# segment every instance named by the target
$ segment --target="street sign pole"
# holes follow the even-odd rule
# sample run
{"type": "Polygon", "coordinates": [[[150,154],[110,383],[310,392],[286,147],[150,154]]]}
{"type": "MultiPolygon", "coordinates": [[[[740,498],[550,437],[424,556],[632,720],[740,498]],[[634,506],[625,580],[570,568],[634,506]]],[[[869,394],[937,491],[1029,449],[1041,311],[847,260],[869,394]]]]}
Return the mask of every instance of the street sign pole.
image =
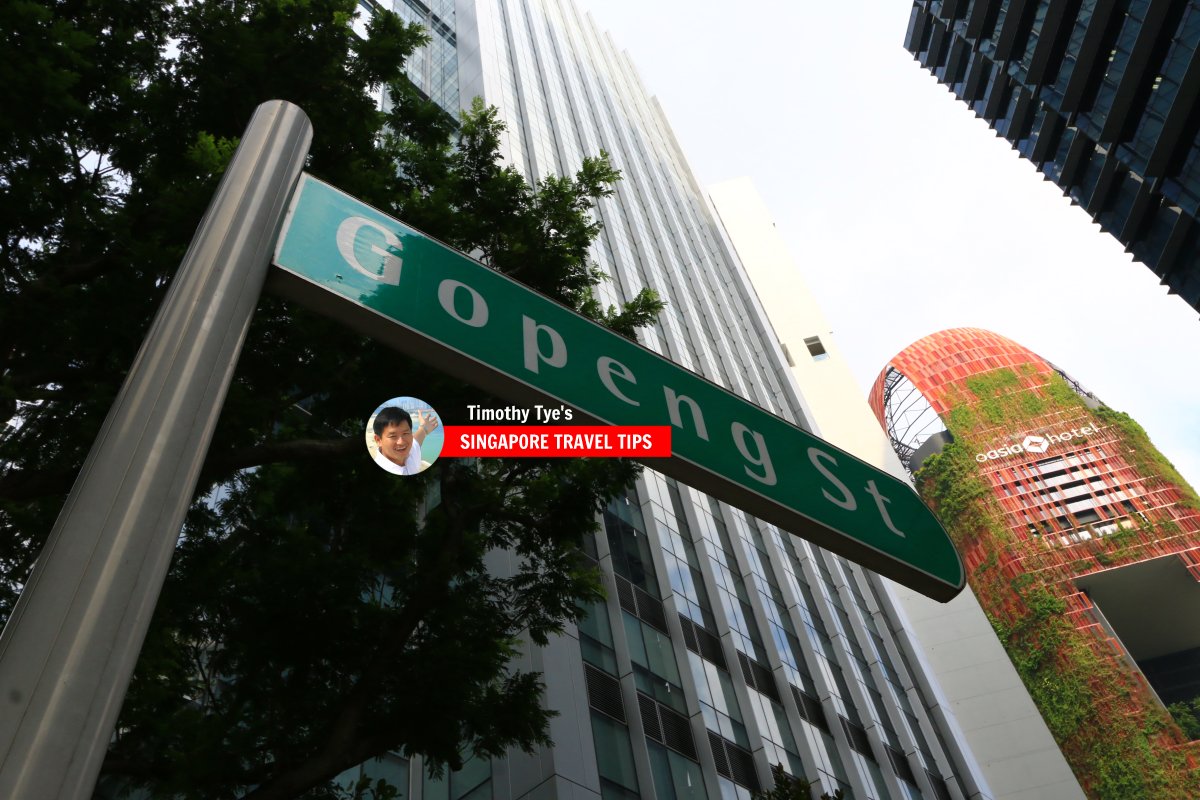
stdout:
{"type": "Polygon", "coordinates": [[[275,241],[312,138],[311,124],[298,106],[272,100],[257,108],[135,361],[53,529],[0,640],[0,798],[90,798],[210,442],[243,343],[266,276],[275,241]]]}

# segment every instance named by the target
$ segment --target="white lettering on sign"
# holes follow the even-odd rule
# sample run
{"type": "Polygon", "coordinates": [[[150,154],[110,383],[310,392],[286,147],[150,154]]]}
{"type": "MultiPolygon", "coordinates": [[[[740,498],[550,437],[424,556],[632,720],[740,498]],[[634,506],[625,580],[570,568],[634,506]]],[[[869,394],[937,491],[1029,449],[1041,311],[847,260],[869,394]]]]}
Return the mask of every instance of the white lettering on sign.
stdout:
{"type": "Polygon", "coordinates": [[[614,396],[625,403],[635,406],[639,406],[640,402],[630,398],[621,391],[615,384],[613,380],[614,375],[631,384],[636,385],[636,378],[628,367],[612,358],[607,356],[602,356],[597,361],[597,373],[604,387],[614,396]]]}
{"type": "MultiPolygon", "coordinates": [[[[822,476],[828,480],[837,491],[839,496],[830,493],[828,489],[822,487],[821,492],[825,499],[837,506],[848,511],[855,511],[858,507],[857,499],[848,486],[838,478],[830,468],[839,466],[837,460],[831,455],[815,447],[810,447],[807,451],[809,460],[822,476]]],[[[906,538],[906,534],[895,526],[886,507],[892,502],[878,488],[874,480],[868,480],[864,489],[875,501],[878,513],[885,526],[895,535],[906,538]]]]}
{"type": "Polygon", "coordinates": [[[975,460],[980,463],[984,463],[988,461],[1024,453],[1040,454],[1046,452],[1052,445],[1093,434],[1098,433],[1099,428],[1089,425],[1056,434],[1034,434],[1026,435],[1021,443],[1008,445],[975,454],[975,460]]]}
{"type": "MultiPolygon", "coordinates": [[[[394,252],[401,249],[401,240],[379,224],[361,217],[350,217],[342,222],[337,231],[338,250],[348,264],[373,280],[398,284],[402,259],[394,252]],[[356,251],[365,248],[379,257],[378,268],[373,270],[358,259],[356,251]],[[379,235],[383,244],[368,244],[360,239],[367,229],[370,236],[379,235]]],[[[559,331],[526,315],[521,316],[522,361],[525,369],[536,374],[547,367],[562,368],[568,364],[568,345],[559,331]]],[[[485,329],[491,318],[488,302],[478,290],[461,281],[447,278],[439,282],[436,292],[439,305],[450,318],[470,328],[485,329]]],[[[733,419],[728,427],[733,446],[744,460],[743,472],[761,484],[772,487],[779,482],[765,436],[742,422],[733,419]]],[[[811,446],[807,452],[809,461],[828,484],[819,489],[825,500],[842,509],[853,512],[859,509],[858,500],[850,487],[837,476],[838,461],[832,454],[811,446]]],[[[711,441],[703,410],[696,400],[664,384],[662,388],[666,413],[672,426],[691,433],[701,440],[711,441]]],[[[627,365],[605,354],[596,359],[596,374],[603,388],[621,402],[640,408],[644,399],[637,399],[638,377],[627,365]]],[[[881,492],[873,479],[861,488],[875,500],[875,507],[884,526],[896,536],[905,536],[892,519],[888,509],[891,500],[881,492]]],[[[545,422],[558,418],[556,411],[545,413],[545,422]]],[[[1093,430],[1086,428],[1073,433],[1080,434],[1093,430]]],[[[540,422],[544,407],[538,406],[540,422]]]]}
{"type": "MultiPolygon", "coordinates": [[[[447,373],[506,397],[540,405],[523,412],[543,425],[571,418],[570,402],[587,422],[618,425],[655,419],[669,426],[674,444],[669,459],[644,458],[647,464],[737,507],[867,565],[937,599],[948,599],[963,586],[963,563],[933,515],[901,481],[830,444],[774,413],[609,330],[475,261],[379,213],[330,186],[305,176],[296,192],[275,253],[276,289],[447,373]]],[[[1029,449],[1052,446],[1050,438],[1031,440],[1029,449]]],[[[631,437],[631,448],[647,445],[631,437]]]]}
{"type": "Polygon", "coordinates": [[[522,316],[524,364],[525,368],[534,373],[539,373],[539,362],[555,367],[564,367],[567,362],[567,352],[565,343],[560,334],[552,328],[546,325],[539,324],[534,320],[526,316],[522,316]],[[549,341],[550,353],[542,353],[540,343],[543,338],[549,341]],[[540,337],[543,332],[546,337],[540,337]]]}
{"type": "Polygon", "coordinates": [[[856,499],[850,491],[822,462],[827,461],[833,466],[837,467],[837,462],[834,457],[814,447],[810,447],[807,452],[810,461],[813,465],[841,494],[841,498],[836,497],[823,487],[821,491],[823,496],[830,502],[848,511],[854,511],[857,507],[856,499]]]}
{"type": "Polygon", "coordinates": [[[402,260],[394,251],[402,251],[402,242],[395,234],[377,222],[358,216],[353,216],[344,220],[339,226],[336,233],[336,242],[339,253],[352,268],[373,280],[392,285],[399,285],[402,260]],[[374,243],[369,246],[369,251],[379,256],[378,266],[371,268],[363,264],[358,258],[357,247],[359,237],[364,228],[368,228],[382,236],[388,250],[374,243]]]}
{"type": "Polygon", "coordinates": [[[447,278],[439,284],[438,291],[439,302],[444,310],[455,319],[471,327],[483,327],[488,321],[489,311],[486,301],[475,289],[461,282],[447,278]],[[454,303],[456,292],[461,289],[466,292],[472,303],[470,315],[466,317],[461,316],[456,309],[454,303]]]}
{"type": "Polygon", "coordinates": [[[709,441],[709,439],[703,415],[699,406],[693,399],[687,396],[677,395],[672,388],[664,385],[664,393],[669,419],[672,425],[682,429],[683,425],[680,409],[681,405],[685,403],[690,411],[696,434],[701,440],[709,441]]]}
{"type": "Polygon", "coordinates": [[[746,426],[739,422],[732,422],[731,431],[736,447],[741,454],[751,465],[762,467],[763,471],[761,475],[748,466],[744,468],[746,473],[751,477],[767,485],[774,485],[777,481],[776,475],[767,450],[765,440],[760,433],[752,431],[746,426]],[[748,433],[756,451],[752,454],[746,440],[748,433]]]}
{"type": "Polygon", "coordinates": [[[878,511],[884,523],[892,532],[901,537],[905,537],[905,533],[897,528],[896,528],[887,511],[887,506],[891,501],[880,492],[876,485],[874,480],[869,480],[865,488],[868,493],[875,499],[878,511]]]}

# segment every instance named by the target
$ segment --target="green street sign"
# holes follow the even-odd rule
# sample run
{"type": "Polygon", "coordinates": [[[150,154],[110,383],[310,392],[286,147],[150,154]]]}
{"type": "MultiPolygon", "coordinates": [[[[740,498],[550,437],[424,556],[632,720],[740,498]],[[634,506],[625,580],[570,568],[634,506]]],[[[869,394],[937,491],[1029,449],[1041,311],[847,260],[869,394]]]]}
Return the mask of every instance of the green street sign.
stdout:
{"type": "Polygon", "coordinates": [[[503,398],[530,403],[561,403],[574,407],[576,424],[672,425],[672,458],[645,460],[648,466],[940,601],[948,601],[963,588],[965,576],[962,562],[944,529],[907,484],[548,298],[310,176],[302,176],[277,247],[270,287],[436,368],[503,398]]]}

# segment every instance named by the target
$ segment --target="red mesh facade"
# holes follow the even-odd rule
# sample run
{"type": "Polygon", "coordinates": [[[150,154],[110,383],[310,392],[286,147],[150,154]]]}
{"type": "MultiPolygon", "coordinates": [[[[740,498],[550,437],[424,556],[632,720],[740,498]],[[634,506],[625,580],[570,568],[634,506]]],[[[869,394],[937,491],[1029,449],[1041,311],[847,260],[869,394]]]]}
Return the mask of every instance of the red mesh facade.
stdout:
{"type": "MultiPolygon", "coordinates": [[[[999,335],[981,329],[956,329],[938,332],[915,343],[894,357],[873,385],[868,402],[885,429],[888,375],[900,371],[930,404],[954,436],[957,462],[978,479],[986,490],[975,514],[960,513],[952,520],[941,514],[955,488],[944,480],[935,488],[933,479],[918,477],[918,489],[943,519],[960,549],[972,588],[991,618],[1014,628],[1030,615],[1029,590],[1044,587],[1063,608],[1062,614],[1111,673],[1106,685],[1095,685],[1092,702],[1113,725],[1131,720],[1150,730],[1150,720],[1167,718],[1144,679],[1106,627],[1077,580],[1083,576],[1172,555],[1200,582],[1200,506],[1194,492],[1152,446],[1132,420],[1076,393],[1049,363],[1031,351],[999,335]]],[[[1162,763],[1180,763],[1162,797],[1200,798],[1200,742],[1190,741],[1170,723],[1149,737],[1148,743],[1162,763]]],[[[1087,764],[1090,731],[1058,741],[1086,791],[1093,797],[1111,797],[1098,789],[1098,766],[1087,764]]]]}
{"type": "Polygon", "coordinates": [[[946,394],[954,387],[962,387],[965,379],[1003,367],[1012,368],[1029,365],[1039,374],[1049,375],[1054,369],[1039,356],[1021,345],[987,330],[974,328],[958,328],[938,332],[916,342],[895,356],[874,383],[869,395],[869,403],[881,424],[885,425],[883,410],[883,390],[886,373],[892,368],[901,372],[918,388],[938,414],[943,414],[951,407],[946,394]]]}

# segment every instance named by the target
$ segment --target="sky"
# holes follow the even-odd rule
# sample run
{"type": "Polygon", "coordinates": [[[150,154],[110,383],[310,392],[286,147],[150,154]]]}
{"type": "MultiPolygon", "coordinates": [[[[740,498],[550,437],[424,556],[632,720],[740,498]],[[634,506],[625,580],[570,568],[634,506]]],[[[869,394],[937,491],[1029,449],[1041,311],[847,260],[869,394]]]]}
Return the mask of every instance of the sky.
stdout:
{"type": "Polygon", "coordinates": [[[919,338],[949,327],[981,327],[1013,339],[1059,367],[1112,408],[1131,414],[1194,487],[1200,484],[1200,313],[1159,285],[1157,277],[1100,228],[933,77],[902,46],[912,4],[906,0],[857,0],[729,3],[710,0],[578,0],[636,64],[648,91],[658,98],[701,186],[746,175],[754,182],[832,328],[832,335],[865,392],[891,357],[919,338]]]}

